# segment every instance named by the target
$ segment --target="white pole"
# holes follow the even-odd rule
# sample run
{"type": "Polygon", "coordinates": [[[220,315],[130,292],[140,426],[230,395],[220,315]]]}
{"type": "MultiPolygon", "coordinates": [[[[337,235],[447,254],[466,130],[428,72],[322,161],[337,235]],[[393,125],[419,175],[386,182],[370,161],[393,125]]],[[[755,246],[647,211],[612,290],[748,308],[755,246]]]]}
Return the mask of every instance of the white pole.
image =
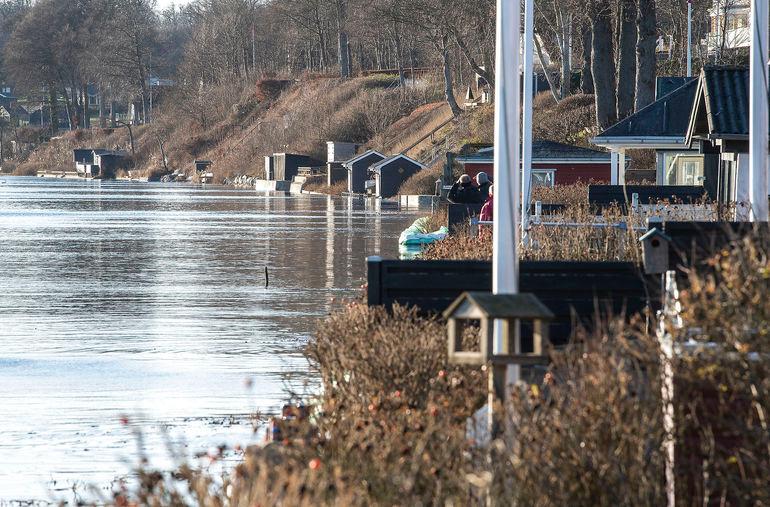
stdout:
{"type": "Polygon", "coordinates": [[[613,185],[619,185],[619,180],[618,176],[619,174],[619,152],[613,149],[611,152],[611,179],[610,183],[613,185]]]}
{"type": "Polygon", "coordinates": [[[523,75],[524,87],[523,110],[522,179],[521,218],[522,236],[525,243],[528,239],[527,229],[529,224],[529,212],[531,193],[532,152],[533,98],[534,88],[533,84],[534,46],[534,0],[525,0],[523,75]]]}
{"type": "Polygon", "coordinates": [[[692,35],[692,0],[688,0],[687,7],[687,77],[692,77],[692,49],[691,45],[692,35]]]}
{"type": "Polygon", "coordinates": [[[768,0],[751,0],[751,21],[752,31],[750,53],[750,93],[749,116],[750,120],[749,143],[749,176],[751,208],[751,221],[768,221],[768,179],[767,175],[768,153],[768,76],[767,72],[768,48],[768,0]]]}
{"type": "Polygon", "coordinates": [[[621,185],[625,185],[625,178],[626,162],[625,149],[620,149],[618,152],[618,169],[617,184],[621,185]]]}
{"type": "MultiPolygon", "coordinates": [[[[495,193],[493,215],[493,294],[516,294],[518,290],[519,196],[519,188],[520,102],[519,61],[520,57],[520,5],[518,0],[497,0],[496,33],[496,60],[494,142],[494,175],[495,193]]],[[[495,324],[493,352],[498,353],[506,352],[502,330],[502,322],[495,324]]],[[[518,368],[509,367],[508,381],[518,374],[518,368]]],[[[518,344],[510,344],[517,348],[518,344]]]]}

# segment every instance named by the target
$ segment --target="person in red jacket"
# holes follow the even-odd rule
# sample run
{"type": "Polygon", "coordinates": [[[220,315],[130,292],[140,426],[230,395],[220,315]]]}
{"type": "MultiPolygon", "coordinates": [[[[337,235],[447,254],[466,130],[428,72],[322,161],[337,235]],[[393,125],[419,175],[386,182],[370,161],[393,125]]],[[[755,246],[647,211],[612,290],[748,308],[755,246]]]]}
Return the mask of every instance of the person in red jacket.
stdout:
{"type": "Polygon", "coordinates": [[[481,209],[479,217],[480,221],[493,221],[493,191],[494,185],[490,185],[488,191],[488,197],[485,202],[481,209]]]}

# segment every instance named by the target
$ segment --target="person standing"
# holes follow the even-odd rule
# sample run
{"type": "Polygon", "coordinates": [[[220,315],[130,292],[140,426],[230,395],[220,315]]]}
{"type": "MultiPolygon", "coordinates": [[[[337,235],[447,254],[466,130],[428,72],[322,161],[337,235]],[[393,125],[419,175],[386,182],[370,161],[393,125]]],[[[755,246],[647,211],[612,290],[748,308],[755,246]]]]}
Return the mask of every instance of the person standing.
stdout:
{"type": "Polygon", "coordinates": [[[477,191],[473,186],[473,182],[469,175],[463,174],[452,186],[448,194],[448,200],[453,203],[465,204],[478,202],[476,197],[477,191]]]}
{"type": "Polygon", "coordinates": [[[488,176],[485,172],[481,171],[476,176],[476,182],[478,195],[477,198],[479,203],[485,203],[489,195],[489,190],[492,184],[491,183],[488,176]]]}
{"type": "Polygon", "coordinates": [[[484,204],[481,209],[479,217],[479,221],[493,221],[493,185],[490,184],[488,187],[488,196],[484,204]]]}

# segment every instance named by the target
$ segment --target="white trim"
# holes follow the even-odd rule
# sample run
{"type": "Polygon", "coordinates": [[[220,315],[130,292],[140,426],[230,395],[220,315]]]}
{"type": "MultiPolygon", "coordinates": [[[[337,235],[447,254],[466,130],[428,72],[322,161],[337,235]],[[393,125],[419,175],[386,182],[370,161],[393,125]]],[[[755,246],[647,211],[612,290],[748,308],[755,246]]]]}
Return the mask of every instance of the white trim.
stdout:
{"type": "MultiPolygon", "coordinates": [[[[587,164],[610,163],[610,157],[601,157],[603,158],[585,159],[532,159],[532,164],[587,164]]],[[[493,164],[493,158],[476,159],[458,158],[454,161],[464,165],[468,163],[483,164],[493,164]]]]}
{"type": "Polygon", "coordinates": [[[619,148],[632,149],[675,149],[687,145],[686,136],[669,136],[627,137],[618,136],[614,137],[597,137],[589,140],[590,143],[607,149],[619,148]]]}
{"type": "Polygon", "coordinates": [[[417,165],[422,169],[426,169],[426,166],[411,158],[403,154],[399,154],[394,156],[388,157],[381,161],[369,166],[370,170],[374,172],[379,172],[381,167],[389,164],[399,159],[404,159],[409,161],[417,165]]]}
{"type": "Polygon", "coordinates": [[[354,158],[348,160],[342,163],[345,168],[350,169],[350,165],[351,165],[369,155],[374,154],[383,157],[383,159],[389,158],[378,151],[371,149],[363,153],[354,157],[354,158]]]}

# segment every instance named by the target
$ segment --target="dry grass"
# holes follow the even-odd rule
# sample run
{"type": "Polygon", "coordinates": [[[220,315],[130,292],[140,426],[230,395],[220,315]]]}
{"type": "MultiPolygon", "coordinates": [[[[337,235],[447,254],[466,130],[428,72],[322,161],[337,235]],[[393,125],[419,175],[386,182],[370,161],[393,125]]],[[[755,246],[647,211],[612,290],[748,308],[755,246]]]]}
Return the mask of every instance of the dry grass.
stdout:
{"type": "MultiPolygon", "coordinates": [[[[159,141],[163,143],[170,169],[191,172],[194,159],[213,160],[212,170],[218,181],[241,174],[264,176],[264,156],[277,152],[298,152],[325,160],[327,140],[349,141],[364,144],[381,135],[397,120],[408,115],[426,99],[433,101],[434,97],[415,92],[404,95],[398,90],[385,89],[392,81],[377,76],[346,80],[316,77],[299,82],[283,80],[263,80],[257,83],[230,82],[205,90],[205,107],[195,107],[201,97],[180,96],[162,106],[156,113],[153,125],[134,128],[136,151],[135,163],[137,170],[146,175],[162,168],[159,141]]],[[[95,129],[64,134],[63,138],[43,145],[21,165],[20,170],[55,169],[70,168],[73,147],[99,147],[129,149],[126,128],[113,131],[95,129]]],[[[404,135],[406,130],[401,129],[397,135],[404,135]]]]}
{"type": "MultiPolygon", "coordinates": [[[[130,497],[150,505],[178,505],[189,488],[200,505],[476,505],[485,499],[480,488],[491,487],[493,505],[581,506],[658,505],[665,504],[665,468],[661,353],[659,342],[640,324],[609,319],[590,334],[579,331],[571,346],[550,353],[551,363],[542,382],[516,386],[501,417],[503,432],[491,447],[493,459],[466,439],[465,421],[484,401],[485,373],[480,369],[450,367],[446,362],[445,328],[440,321],[423,318],[403,308],[387,311],[351,302],[327,318],[305,351],[324,386],[310,419],[282,421],[282,442],[248,449],[241,464],[222,480],[185,465],[175,473],[142,472],[142,486],[130,497]]],[[[766,505],[770,500],[766,471],[770,468],[770,436],[765,415],[770,409],[770,352],[769,238],[750,238],[706,261],[709,271],[689,274],[689,289],[681,294],[683,327],[667,327],[678,344],[689,340],[710,345],[697,352],[679,354],[672,363],[676,386],[673,441],[677,447],[677,504],[766,505]]],[[[470,333],[466,347],[478,338],[470,333]]],[[[125,495],[113,503],[125,505],[125,495]]]]}
{"type": "Polygon", "coordinates": [[[310,181],[303,186],[303,191],[317,192],[329,195],[342,195],[342,193],[347,191],[347,181],[339,181],[330,186],[326,185],[326,177],[325,176],[315,181],[310,181]]]}
{"type": "Polygon", "coordinates": [[[549,140],[579,146],[591,147],[589,139],[597,133],[595,127],[595,113],[594,96],[578,94],[570,96],[556,104],[549,92],[542,92],[535,99],[533,106],[533,135],[535,139],[549,140]]]}

